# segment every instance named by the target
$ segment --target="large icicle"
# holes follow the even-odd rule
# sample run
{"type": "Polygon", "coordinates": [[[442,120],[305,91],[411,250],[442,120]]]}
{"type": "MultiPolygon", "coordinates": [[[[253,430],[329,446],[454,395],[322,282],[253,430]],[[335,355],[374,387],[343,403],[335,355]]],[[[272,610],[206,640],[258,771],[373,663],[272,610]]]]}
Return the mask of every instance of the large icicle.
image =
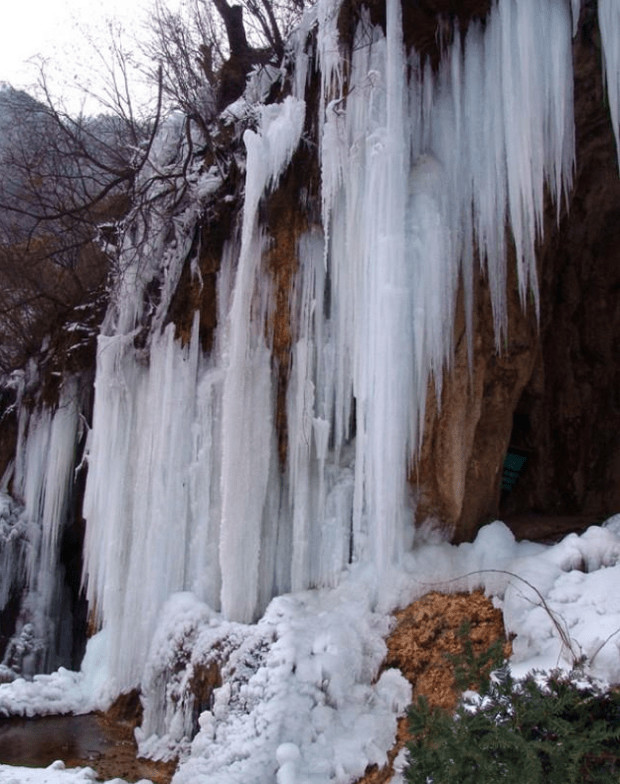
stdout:
{"type": "Polygon", "coordinates": [[[213,374],[206,370],[199,375],[198,337],[195,333],[185,350],[175,342],[173,324],[152,343],[148,368],[136,361],[131,339],[124,336],[100,337],[93,430],[89,451],[89,472],[84,508],[88,523],[85,545],[85,569],[88,599],[108,631],[109,666],[119,691],[138,684],[159,613],[166,599],[175,591],[192,589],[204,600],[217,607],[219,584],[217,568],[217,531],[212,522],[212,505],[218,502],[203,492],[213,486],[211,443],[213,439],[213,374]]]}
{"type": "MultiPolygon", "coordinates": [[[[305,104],[289,97],[282,105],[264,107],[258,134],[247,130],[244,138],[247,151],[247,172],[240,256],[223,346],[225,373],[222,408],[223,439],[222,448],[222,516],[220,542],[220,558],[222,569],[222,609],[227,616],[245,622],[253,620],[258,607],[261,548],[268,544],[263,539],[263,523],[271,461],[275,456],[272,416],[271,357],[264,332],[269,301],[269,282],[261,269],[263,245],[257,219],[258,202],[270,186],[274,185],[296,149],[303,128],[305,104]]],[[[265,520],[267,527],[274,521],[265,520]]]]}
{"type": "MultiPolygon", "coordinates": [[[[466,40],[463,75],[462,133],[453,144],[455,128],[445,127],[433,133],[433,146],[438,138],[443,147],[439,158],[458,156],[453,166],[465,166],[459,171],[472,186],[471,193],[455,194],[457,198],[473,199],[475,236],[488,272],[498,346],[505,329],[506,248],[505,225],[509,219],[515,246],[520,294],[523,303],[529,288],[538,307],[535,243],[541,236],[544,187],[546,182],[559,211],[561,201],[570,188],[574,163],[573,88],[569,10],[563,3],[542,4],[534,0],[504,0],[491,15],[483,32],[477,25],[472,26],[466,40]]],[[[466,225],[461,224],[463,236],[471,240],[472,234],[466,225]]],[[[461,215],[469,222],[466,200],[461,215]]]]}
{"type": "Polygon", "coordinates": [[[300,238],[298,246],[300,269],[292,294],[292,319],[298,334],[292,352],[292,366],[287,395],[288,461],[288,492],[283,514],[285,519],[280,528],[284,539],[291,530],[290,539],[281,555],[290,561],[290,585],[293,590],[300,590],[312,585],[334,585],[350,559],[353,478],[350,466],[350,449],[336,455],[329,448],[333,406],[327,381],[334,375],[334,353],[325,306],[326,279],[324,239],[317,231],[300,238]]]}
{"type": "MultiPolygon", "coordinates": [[[[7,609],[9,602],[22,594],[26,580],[26,564],[29,546],[28,535],[28,525],[22,514],[23,508],[8,495],[3,492],[0,495],[0,613],[4,613],[7,609]]],[[[5,645],[3,639],[0,646],[4,654],[5,645]]]]}
{"type": "Polygon", "coordinates": [[[76,379],[67,378],[55,408],[40,407],[32,411],[24,407],[21,411],[13,488],[13,492],[23,505],[18,524],[13,529],[7,544],[17,535],[27,543],[26,550],[19,553],[18,564],[23,557],[25,570],[24,593],[14,638],[6,648],[4,664],[28,675],[70,664],[72,639],[70,607],[64,606],[64,572],[59,561],[60,541],[63,527],[66,523],[71,499],[79,425],[78,385],[76,379]]]}
{"type": "Polygon", "coordinates": [[[349,440],[352,412],[355,416],[355,497],[353,523],[354,556],[386,565],[401,551],[407,508],[407,468],[421,441],[427,387],[432,376],[439,394],[444,363],[450,362],[454,309],[460,277],[463,281],[471,331],[473,257],[475,246],[488,273],[498,345],[506,328],[506,221],[512,229],[522,302],[529,291],[538,303],[535,245],[542,231],[544,184],[558,204],[570,187],[574,157],[570,12],[566,3],[542,4],[536,0],[503,0],[493,10],[484,28],[473,24],[462,49],[459,35],[435,76],[412,56],[410,84],[406,85],[399,16],[401,3],[387,3],[387,37],[362,22],[354,44],[347,96],[329,95],[321,145],[324,217],[326,227],[334,369],[319,397],[335,401],[332,426],[336,451],[349,440]]]}
{"type": "Polygon", "coordinates": [[[616,141],[618,159],[620,168],[620,37],[620,4],[615,0],[599,0],[598,6],[599,24],[603,53],[606,86],[612,125],[616,141]]]}
{"type": "Polygon", "coordinates": [[[577,34],[581,10],[582,0],[571,0],[571,7],[573,30],[573,37],[577,34]]]}

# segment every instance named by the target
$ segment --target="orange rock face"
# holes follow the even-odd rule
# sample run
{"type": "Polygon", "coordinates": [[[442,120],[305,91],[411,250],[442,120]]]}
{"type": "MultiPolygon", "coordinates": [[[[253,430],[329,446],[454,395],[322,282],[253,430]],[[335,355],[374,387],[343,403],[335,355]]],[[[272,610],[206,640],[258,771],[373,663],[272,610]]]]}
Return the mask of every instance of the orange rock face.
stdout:
{"type": "MultiPolygon", "coordinates": [[[[458,698],[454,677],[454,668],[451,658],[463,653],[463,638],[459,632],[464,622],[470,624],[469,636],[476,656],[485,651],[497,640],[506,640],[501,612],[493,607],[491,601],[481,593],[448,595],[432,592],[395,614],[396,626],[387,641],[388,653],[385,662],[385,667],[397,667],[412,684],[414,700],[419,696],[424,696],[431,705],[453,710],[456,705],[458,698]]],[[[407,719],[401,718],[395,745],[388,756],[389,764],[380,770],[373,766],[358,784],[386,784],[393,774],[392,762],[408,740],[407,719]]],[[[504,652],[507,657],[510,653],[510,643],[505,642],[504,652]]]]}
{"type": "Polygon", "coordinates": [[[441,406],[431,398],[420,462],[412,477],[419,490],[418,521],[433,517],[451,531],[456,541],[471,539],[481,524],[494,517],[528,513],[559,516],[589,516],[592,523],[620,509],[620,445],[617,438],[620,410],[618,395],[618,338],[620,334],[620,312],[616,293],[620,285],[620,182],[615,147],[602,83],[600,42],[593,4],[586,4],[574,46],[577,165],[573,190],[558,223],[553,208],[546,210],[544,240],[538,252],[541,305],[539,325],[531,308],[522,309],[513,280],[508,282],[508,336],[499,353],[495,350],[491,328],[491,314],[483,280],[478,282],[474,324],[474,354],[470,375],[462,322],[455,325],[455,362],[445,378],[441,406]],[[512,491],[502,496],[500,487],[503,459],[510,444],[527,453],[526,467],[512,491]]]}

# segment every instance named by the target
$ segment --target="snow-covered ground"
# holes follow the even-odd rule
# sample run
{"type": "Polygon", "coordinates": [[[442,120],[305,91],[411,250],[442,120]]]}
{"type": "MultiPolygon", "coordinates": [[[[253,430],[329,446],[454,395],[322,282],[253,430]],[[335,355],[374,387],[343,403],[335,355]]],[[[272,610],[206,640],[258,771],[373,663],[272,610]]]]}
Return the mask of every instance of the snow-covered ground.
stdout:
{"type": "MultiPolygon", "coordinates": [[[[518,677],[533,668],[570,670],[579,660],[586,673],[604,684],[620,683],[620,514],[578,536],[573,534],[553,546],[516,541],[504,523],[496,522],[483,528],[474,542],[454,546],[430,539],[406,556],[402,566],[378,583],[372,566],[351,566],[334,589],[309,590],[275,598],[258,624],[229,623],[189,593],[175,594],[164,610],[143,677],[145,719],[139,738],[142,750],[162,758],[180,749],[183,761],[174,778],[175,784],[210,782],[229,784],[351,782],[371,763],[383,764],[394,739],[397,718],[410,700],[410,686],[398,671],[389,670],[376,679],[385,651],[384,638],[390,630],[389,610],[405,605],[429,590],[462,591],[482,586],[503,611],[507,633],[514,635],[511,668],[518,677]],[[198,735],[190,742],[186,735],[193,702],[186,686],[198,665],[208,663],[212,650],[228,645],[230,653],[223,670],[223,685],[215,690],[212,708],[200,714],[198,735]],[[184,670],[170,678],[173,662],[184,656],[184,670]]],[[[115,693],[98,663],[106,660],[104,634],[91,639],[82,671],[37,676],[32,682],[18,680],[0,687],[0,712],[30,715],[57,712],[85,712],[108,705],[115,693]]],[[[0,766],[0,782],[85,782],[94,779],[89,769],[66,771],[59,764],[40,771],[0,766]]]]}
{"type": "MultiPolygon", "coordinates": [[[[38,769],[23,767],[12,767],[0,764],[0,783],[5,784],[90,784],[97,781],[96,772],[88,767],[84,768],[66,769],[64,764],[60,759],[44,769],[38,769]]],[[[104,784],[123,784],[123,780],[117,778],[109,781],[104,784]]],[[[147,780],[141,780],[138,784],[152,784],[147,780]]]]}

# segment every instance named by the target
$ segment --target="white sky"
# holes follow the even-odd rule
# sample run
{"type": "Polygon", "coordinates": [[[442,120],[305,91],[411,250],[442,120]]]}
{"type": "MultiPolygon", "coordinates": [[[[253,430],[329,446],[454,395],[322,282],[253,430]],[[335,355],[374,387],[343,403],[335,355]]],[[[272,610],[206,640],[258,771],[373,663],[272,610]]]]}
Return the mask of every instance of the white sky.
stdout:
{"type": "MultiPolygon", "coordinates": [[[[0,82],[8,82],[18,88],[28,89],[36,79],[36,68],[27,60],[42,56],[61,68],[61,82],[70,88],[81,83],[87,78],[86,74],[93,69],[94,61],[91,47],[85,42],[84,31],[88,31],[92,38],[104,37],[106,32],[106,20],[112,18],[121,22],[127,31],[127,42],[132,35],[139,35],[147,15],[146,7],[152,6],[154,0],[4,0],[0,30],[0,82]]],[[[68,97],[70,106],[74,105],[75,98],[68,97]]]]}

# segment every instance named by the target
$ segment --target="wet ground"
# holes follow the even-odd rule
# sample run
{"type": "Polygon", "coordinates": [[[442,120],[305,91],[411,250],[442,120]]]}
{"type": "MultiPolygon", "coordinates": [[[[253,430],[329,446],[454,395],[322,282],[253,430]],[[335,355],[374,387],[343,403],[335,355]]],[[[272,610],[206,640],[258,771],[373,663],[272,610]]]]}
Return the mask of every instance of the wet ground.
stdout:
{"type": "Polygon", "coordinates": [[[107,744],[96,716],[58,716],[27,719],[8,718],[0,719],[0,760],[3,764],[22,765],[26,760],[29,765],[43,767],[58,759],[76,758],[95,761],[101,757],[107,744]]]}
{"type": "Polygon", "coordinates": [[[44,767],[61,758],[69,768],[88,766],[94,769],[102,780],[120,778],[130,782],[145,778],[157,784],[168,784],[175,769],[175,763],[156,763],[149,760],[137,758],[137,750],[133,735],[134,722],[114,719],[104,714],[91,714],[80,716],[58,716],[29,718],[0,718],[0,763],[19,766],[44,767]]]}

